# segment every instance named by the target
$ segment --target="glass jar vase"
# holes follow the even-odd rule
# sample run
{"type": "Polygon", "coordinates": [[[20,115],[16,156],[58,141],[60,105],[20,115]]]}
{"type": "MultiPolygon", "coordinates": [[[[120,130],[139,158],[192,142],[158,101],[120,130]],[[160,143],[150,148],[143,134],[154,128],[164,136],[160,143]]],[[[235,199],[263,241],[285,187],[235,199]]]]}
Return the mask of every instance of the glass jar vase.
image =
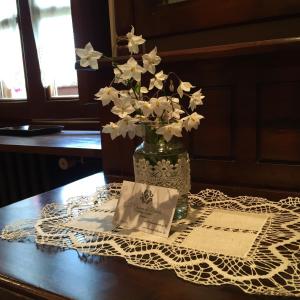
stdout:
{"type": "Polygon", "coordinates": [[[166,142],[162,135],[156,134],[156,129],[149,125],[145,125],[143,141],[135,150],[133,157],[135,180],[137,182],[177,189],[179,192],[179,197],[174,216],[174,220],[184,219],[187,215],[188,209],[188,194],[190,190],[190,169],[189,156],[183,144],[181,139],[173,137],[169,142],[166,142]]]}

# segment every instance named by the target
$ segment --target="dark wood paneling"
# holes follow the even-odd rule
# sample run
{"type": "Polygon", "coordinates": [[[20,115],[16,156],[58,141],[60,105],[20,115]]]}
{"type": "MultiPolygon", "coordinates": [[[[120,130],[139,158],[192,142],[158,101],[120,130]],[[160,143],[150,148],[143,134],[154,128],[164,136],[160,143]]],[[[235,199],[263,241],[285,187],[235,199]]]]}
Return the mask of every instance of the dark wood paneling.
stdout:
{"type": "Polygon", "coordinates": [[[300,119],[299,115],[300,105],[300,81],[294,82],[279,82],[267,84],[262,84],[259,88],[259,99],[260,109],[258,134],[260,138],[260,146],[258,150],[258,159],[261,161],[272,161],[284,163],[296,163],[300,164],[300,119]]]}
{"type": "Polygon", "coordinates": [[[203,120],[202,120],[198,130],[191,132],[189,148],[189,152],[192,158],[209,158],[232,159],[233,149],[232,150],[233,132],[234,128],[232,110],[233,93],[231,87],[207,87],[202,89],[206,97],[207,101],[204,98],[204,106],[197,109],[197,112],[207,117],[203,120]]]}
{"type": "Polygon", "coordinates": [[[267,39],[272,40],[279,38],[283,38],[296,37],[300,35],[300,16],[294,16],[287,18],[270,20],[261,22],[221,27],[212,29],[186,33],[175,34],[173,35],[156,37],[147,41],[147,49],[150,50],[156,45],[160,51],[165,51],[177,49],[183,49],[201,47],[205,47],[215,45],[225,45],[234,43],[249,42],[262,41],[267,39]]]}
{"type": "MultiPolygon", "coordinates": [[[[300,191],[300,166],[298,162],[299,152],[299,125],[298,110],[300,67],[299,46],[298,39],[280,40],[241,44],[236,45],[201,48],[162,53],[164,60],[162,67],[166,72],[172,70],[176,72],[185,81],[190,81],[195,85],[202,88],[205,94],[204,105],[199,107],[197,111],[205,116],[198,130],[186,137],[191,155],[191,164],[192,180],[206,186],[225,186],[232,191],[236,189],[240,193],[258,190],[268,192],[274,190],[276,195],[280,191],[300,191]]],[[[132,175],[132,154],[134,150],[134,144],[120,138],[114,142],[107,135],[103,140],[103,148],[104,168],[109,174],[132,175]]],[[[105,108],[102,115],[107,122],[110,118],[109,111],[105,108]]]]}
{"type": "Polygon", "coordinates": [[[267,162],[271,161],[284,164],[296,164],[300,165],[300,129],[261,129],[261,142],[259,160],[267,162]]]}
{"type": "Polygon", "coordinates": [[[116,29],[117,35],[120,36],[124,35],[130,30],[130,26],[135,24],[134,23],[134,4],[132,0],[116,0],[114,1],[115,5],[115,11],[116,29]]]}
{"type": "MultiPolygon", "coordinates": [[[[170,35],[181,32],[189,32],[233,24],[238,24],[256,21],[274,17],[281,17],[298,14],[300,13],[300,3],[296,0],[288,0],[284,1],[278,0],[261,0],[257,1],[249,0],[240,1],[236,0],[225,1],[213,0],[192,0],[170,5],[159,5],[160,1],[155,0],[147,1],[133,0],[134,6],[134,24],[139,33],[143,33],[145,37],[155,37],[163,35],[170,35]]],[[[124,35],[124,32],[119,33],[124,35]]]]}
{"type": "MultiPolygon", "coordinates": [[[[212,45],[221,45],[239,42],[244,42],[271,39],[293,37],[300,35],[300,3],[296,0],[285,1],[275,0],[267,0],[259,1],[247,0],[241,1],[237,0],[223,1],[215,0],[211,1],[203,0],[186,1],[170,5],[156,5],[162,1],[152,0],[148,1],[130,0],[116,0],[115,3],[117,36],[122,36],[130,30],[131,25],[135,26],[137,34],[143,34],[147,39],[146,50],[150,50],[156,45],[159,49],[164,51],[178,49],[183,49],[200,47],[212,45]]],[[[118,49],[118,53],[122,55],[129,52],[123,49],[122,42],[118,49]]]]}
{"type": "Polygon", "coordinates": [[[112,141],[109,135],[103,133],[101,137],[102,147],[103,169],[109,174],[124,176],[133,176],[133,159],[132,157],[134,150],[141,141],[141,140],[137,138],[133,140],[131,140],[128,138],[125,139],[121,137],[119,137],[112,141]]]}

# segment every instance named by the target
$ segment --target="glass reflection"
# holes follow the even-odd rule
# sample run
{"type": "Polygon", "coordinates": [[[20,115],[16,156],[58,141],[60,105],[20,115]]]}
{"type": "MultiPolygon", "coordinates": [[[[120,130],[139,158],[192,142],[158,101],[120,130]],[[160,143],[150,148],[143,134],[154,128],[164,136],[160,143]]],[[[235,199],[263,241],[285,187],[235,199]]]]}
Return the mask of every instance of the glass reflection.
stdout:
{"type": "Polygon", "coordinates": [[[84,180],[84,179],[80,182],[76,181],[63,187],[60,192],[60,197],[58,198],[62,199],[62,203],[67,203],[69,198],[84,195],[90,195],[96,192],[96,188],[106,184],[106,182],[105,177],[103,172],[101,172],[91,176],[84,180]]]}

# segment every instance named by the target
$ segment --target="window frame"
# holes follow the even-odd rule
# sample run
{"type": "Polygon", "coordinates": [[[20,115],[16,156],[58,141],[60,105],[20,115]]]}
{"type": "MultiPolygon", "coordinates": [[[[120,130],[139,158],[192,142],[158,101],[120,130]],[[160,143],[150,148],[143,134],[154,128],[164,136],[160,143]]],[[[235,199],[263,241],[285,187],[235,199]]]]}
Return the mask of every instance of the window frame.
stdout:
{"type": "MultiPolygon", "coordinates": [[[[30,9],[28,0],[17,0],[18,17],[17,17],[20,33],[23,56],[25,79],[27,94],[27,100],[5,99],[0,99],[0,125],[28,124],[41,123],[54,123],[66,125],[67,128],[77,128],[94,129],[99,128],[99,103],[93,100],[95,94],[100,88],[108,83],[112,75],[104,69],[103,72],[84,72],[78,71],[78,86],[79,96],[78,98],[66,96],[56,97],[49,97],[49,93],[42,85],[37,51],[32,26],[30,15],[30,9]]],[[[89,5],[85,5],[82,1],[70,0],[74,35],[75,48],[82,48],[89,40],[96,49],[109,55],[111,54],[110,32],[108,8],[108,1],[89,0],[89,5]]]]}

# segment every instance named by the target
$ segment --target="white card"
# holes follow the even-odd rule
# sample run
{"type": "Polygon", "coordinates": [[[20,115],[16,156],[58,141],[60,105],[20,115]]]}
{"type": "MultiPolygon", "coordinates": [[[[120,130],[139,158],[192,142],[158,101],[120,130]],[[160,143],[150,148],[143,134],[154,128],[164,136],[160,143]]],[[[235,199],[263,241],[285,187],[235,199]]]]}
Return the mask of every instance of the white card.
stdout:
{"type": "Polygon", "coordinates": [[[178,191],[175,189],[148,185],[146,184],[124,181],[121,190],[121,195],[117,205],[113,221],[117,225],[130,229],[134,229],[160,236],[164,237],[168,237],[175,210],[176,205],[179,195],[178,191]]]}

